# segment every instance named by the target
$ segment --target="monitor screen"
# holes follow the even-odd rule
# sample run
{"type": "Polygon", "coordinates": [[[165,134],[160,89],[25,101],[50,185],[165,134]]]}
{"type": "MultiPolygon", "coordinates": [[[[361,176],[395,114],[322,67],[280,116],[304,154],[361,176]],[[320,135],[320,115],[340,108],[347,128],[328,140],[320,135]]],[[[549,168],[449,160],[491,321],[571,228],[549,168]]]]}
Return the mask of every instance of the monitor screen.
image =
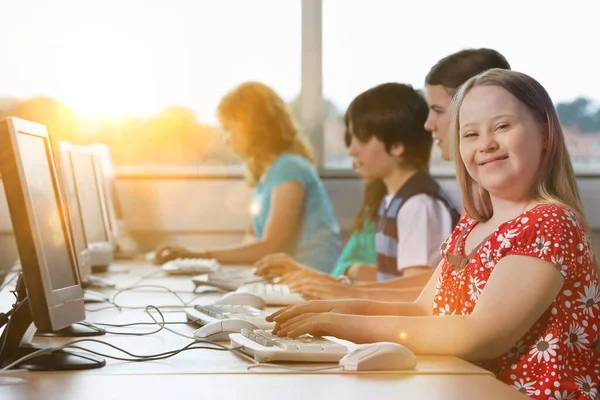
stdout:
{"type": "Polygon", "coordinates": [[[75,267],[69,254],[69,250],[67,233],[57,194],[57,184],[52,177],[48,144],[46,138],[20,133],[18,137],[20,151],[24,173],[27,178],[27,186],[32,199],[35,224],[31,225],[33,229],[37,228],[53,290],[77,285],[75,267]]]}
{"type": "Polygon", "coordinates": [[[109,240],[104,221],[104,214],[100,198],[100,194],[93,161],[93,155],[83,152],[73,152],[71,155],[73,163],[73,167],[76,186],[86,238],[88,243],[108,242],[109,240]]]}

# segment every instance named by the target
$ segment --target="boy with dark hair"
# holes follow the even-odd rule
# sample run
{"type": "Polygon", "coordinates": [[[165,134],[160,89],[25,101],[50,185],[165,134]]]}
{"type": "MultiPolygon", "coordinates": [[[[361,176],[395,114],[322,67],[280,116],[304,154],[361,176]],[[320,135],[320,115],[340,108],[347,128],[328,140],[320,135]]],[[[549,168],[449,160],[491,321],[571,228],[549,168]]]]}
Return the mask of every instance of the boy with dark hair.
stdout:
{"type": "Polygon", "coordinates": [[[345,118],[347,129],[352,138],[348,152],[354,159],[354,166],[365,179],[381,179],[386,186],[387,194],[380,205],[378,231],[376,239],[378,280],[387,280],[395,277],[412,275],[425,272],[437,266],[440,260],[439,248],[458,221],[459,213],[437,183],[427,171],[433,141],[431,135],[424,127],[429,109],[424,98],[408,84],[386,83],[368,90],[354,99],[348,108],[345,118]]]}

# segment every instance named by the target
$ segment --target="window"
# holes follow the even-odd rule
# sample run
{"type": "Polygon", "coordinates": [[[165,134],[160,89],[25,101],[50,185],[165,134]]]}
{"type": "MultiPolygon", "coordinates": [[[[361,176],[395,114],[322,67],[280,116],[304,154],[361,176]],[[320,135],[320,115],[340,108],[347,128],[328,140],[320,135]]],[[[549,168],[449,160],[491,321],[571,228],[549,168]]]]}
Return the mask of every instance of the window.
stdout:
{"type": "MultiPolygon", "coordinates": [[[[537,3],[509,0],[492,9],[482,9],[480,2],[472,0],[413,2],[409,4],[392,0],[353,1],[335,0],[323,0],[323,92],[328,107],[326,111],[324,161],[327,169],[344,169],[351,165],[343,144],[343,115],[347,106],[356,95],[377,84],[392,81],[412,84],[416,88],[423,88],[426,73],[442,57],[465,48],[488,47],[496,49],[506,56],[513,69],[527,73],[542,83],[556,103],[577,173],[600,172],[600,80],[596,72],[600,69],[600,62],[593,50],[597,24],[592,1],[574,1],[566,3],[546,3],[542,14],[537,3]]],[[[452,164],[441,160],[435,148],[432,163],[432,173],[452,173],[452,164]]]]}
{"type": "Polygon", "coordinates": [[[3,7],[3,15],[11,15],[0,27],[0,37],[11,39],[3,41],[3,60],[0,78],[0,117],[13,115],[44,123],[58,139],[80,144],[103,141],[111,147],[114,162],[119,165],[223,165],[239,163],[239,159],[229,152],[214,133],[216,122],[215,111],[220,97],[237,84],[249,80],[259,80],[271,86],[287,101],[294,101],[300,93],[301,75],[301,2],[273,0],[175,0],[167,2],[159,0],[110,0],[91,2],[32,0],[27,2],[12,2],[3,7]]]}

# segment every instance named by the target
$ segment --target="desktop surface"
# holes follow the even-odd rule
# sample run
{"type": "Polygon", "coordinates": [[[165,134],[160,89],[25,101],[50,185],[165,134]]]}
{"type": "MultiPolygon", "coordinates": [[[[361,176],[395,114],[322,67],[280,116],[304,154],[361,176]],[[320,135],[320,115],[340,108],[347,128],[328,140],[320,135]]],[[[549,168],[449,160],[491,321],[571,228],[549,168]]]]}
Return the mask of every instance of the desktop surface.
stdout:
{"type": "Polygon", "coordinates": [[[288,374],[275,377],[269,374],[217,375],[197,375],[175,374],[158,377],[154,375],[115,375],[36,374],[29,377],[26,384],[0,385],[0,398],[15,400],[26,400],[37,399],[52,400],[161,399],[186,398],[219,399],[282,400],[298,400],[330,398],[348,400],[363,400],[375,397],[385,399],[397,398],[401,399],[488,400],[528,400],[526,396],[489,376],[481,375],[440,375],[433,377],[421,375],[405,375],[401,376],[387,375],[308,375],[288,374]]]}

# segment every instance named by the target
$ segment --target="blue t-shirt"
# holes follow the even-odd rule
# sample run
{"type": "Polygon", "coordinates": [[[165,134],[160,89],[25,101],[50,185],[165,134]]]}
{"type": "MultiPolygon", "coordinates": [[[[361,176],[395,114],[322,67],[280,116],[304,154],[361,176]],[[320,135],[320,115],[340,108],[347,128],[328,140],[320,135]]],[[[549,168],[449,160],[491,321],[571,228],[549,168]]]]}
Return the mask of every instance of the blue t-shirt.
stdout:
{"type": "Polygon", "coordinates": [[[303,157],[295,154],[284,153],[276,159],[256,187],[254,192],[252,208],[255,212],[252,218],[253,227],[258,238],[262,237],[270,209],[271,196],[274,189],[280,184],[287,181],[297,181],[302,185],[304,192],[303,217],[297,245],[293,248],[284,249],[301,263],[327,273],[332,270],[341,251],[341,244],[340,231],[331,202],[321,180],[312,164],[303,157]]]}

